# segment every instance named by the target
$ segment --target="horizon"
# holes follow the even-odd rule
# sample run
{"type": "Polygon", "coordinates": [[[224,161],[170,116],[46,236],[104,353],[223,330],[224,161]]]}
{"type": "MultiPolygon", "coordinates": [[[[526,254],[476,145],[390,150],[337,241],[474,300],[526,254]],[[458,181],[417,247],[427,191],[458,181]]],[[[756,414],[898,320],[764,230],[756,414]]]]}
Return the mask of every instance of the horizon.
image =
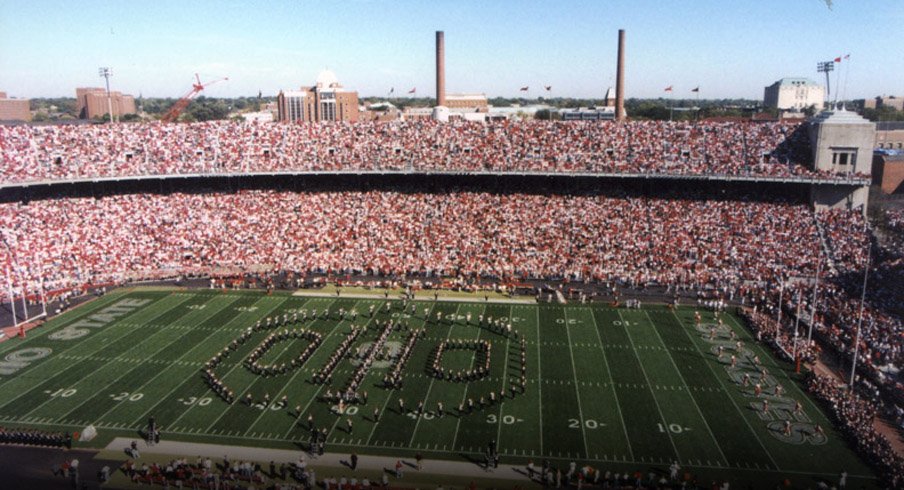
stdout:
{"type": "Polygon", "coordinates": [[[401,98],[414,87],[417,97],[434,97],[434,32],[446,32],[446,93],[484,93],[489,98],[557,98],[602,99],[608,87],[614,86],[618,28],[626,29],[626,99],[692,99],[691,88],[700,87],[700,100],[729,99],[762,100],[764,88],[781,78],[801,76],[824,85],[826,79],[816,72],[816,63],[849,55],[831,75],[831,93],[846,101],[894,94],[904,71],[904,61],[874,47],[894,45],[904,15],[904,3],[889,1],[867,5],[853,2],[814,0],[788,3],[776,0],[732,4],[730,9],[715,0],[676,2],[665,8],[653,0],[622,3],[581,1],[562,6],[536,0],[519,4],[445,1],[425,4],[412,1],[356,0],[326,4],[285,0],[260,8],[238,2],[205,2],[189,5],[173,2],[111,4],[93,0],[75,4],[59,1],[37,3],[9,2],[0,18],[0,90],[18,98],[73,97],[77,86],[104,86],[97,67],[112,66],[111,90],[148,98],[178,98],[190,89],[195,72],[205,81],[228,76],[230,80],[205,89],[203,94],[216,99],[268,95],[312,84],[321,70],[334,70],[341,84],[364,98],[401,98]]]}

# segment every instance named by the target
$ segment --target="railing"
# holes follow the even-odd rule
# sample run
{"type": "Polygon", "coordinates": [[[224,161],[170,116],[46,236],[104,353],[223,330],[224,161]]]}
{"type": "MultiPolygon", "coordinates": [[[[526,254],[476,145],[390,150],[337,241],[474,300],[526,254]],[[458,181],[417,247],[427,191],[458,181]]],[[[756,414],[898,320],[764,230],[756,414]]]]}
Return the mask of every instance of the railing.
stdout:
{"type": "Polygon", "coordinates": [[[784,183],[861,186],[870,185],[870,176],[850,175],[776,176],[754,173],[699,173],[666,171],[668,172],[617,172],[524,170],[520,171],[464,170],[444,170],[416,169],[410,165],[403,169],[379,169],[321,170],[290,170],[250,172],[232,171],[227,170],[179,173],[154,173],[111,176],[100,175],[94,176],[84,174],[74,178],[52,179],[0,183],[0,189],[10,189],[63,184],[198,178],[290,176],[395,175],[497,176],[530,176],[619,179],[665,179],[743,182],[784,183]]]}

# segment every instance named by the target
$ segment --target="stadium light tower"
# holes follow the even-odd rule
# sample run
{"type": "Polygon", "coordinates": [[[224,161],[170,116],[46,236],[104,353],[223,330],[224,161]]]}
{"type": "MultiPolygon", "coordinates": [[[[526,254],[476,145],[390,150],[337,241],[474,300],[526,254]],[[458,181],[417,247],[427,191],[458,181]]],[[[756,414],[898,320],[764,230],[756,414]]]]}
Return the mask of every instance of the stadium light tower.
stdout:
{"type": "Polygon", "coordinates": [[[112,99],[109,80],[112,75],[113,75],[111,67],[99,67],[98,72],[100,77],[105,78],[108,103],[108,111],[110,118],[110,122],[113,123],[114,119],[112,104],[112,99]]]}
{"type": "Polygon", "coordinates": [[[821,73],[825,73],[826,81],[826,101],[830,100],[830,80],[829,73],[834,70],[834,61],[827,61],[825,62],[818,62],[817,67],[817,71],[821,73]]]}

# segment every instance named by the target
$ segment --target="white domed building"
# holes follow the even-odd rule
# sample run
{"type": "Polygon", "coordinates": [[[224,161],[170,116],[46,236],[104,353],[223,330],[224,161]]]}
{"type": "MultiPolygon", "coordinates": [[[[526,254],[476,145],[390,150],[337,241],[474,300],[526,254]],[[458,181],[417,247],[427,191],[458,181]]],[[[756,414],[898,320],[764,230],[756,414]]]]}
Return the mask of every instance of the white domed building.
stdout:
{"type": "Polygon", "coordinates": [[[317,75],[314,86],[302,87],[297,91],[280,91],[277,98],[278,120],[292,122],[296,121],[313,122],[348,121],[357,121],[359,116],[358,95],[356,91],[345,89],[339,82],[335,73],[325,68],[317,75]]]}

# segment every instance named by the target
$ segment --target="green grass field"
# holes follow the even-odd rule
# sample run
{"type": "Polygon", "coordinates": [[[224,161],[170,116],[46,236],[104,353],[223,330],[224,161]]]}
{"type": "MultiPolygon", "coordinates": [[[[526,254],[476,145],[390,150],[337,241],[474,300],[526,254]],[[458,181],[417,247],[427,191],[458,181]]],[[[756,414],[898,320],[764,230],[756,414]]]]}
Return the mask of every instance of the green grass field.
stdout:
{"type": "MultiPolygon", "coordinates": [[[[693,309],[672,310],[655,306],[639,310],[616,309],[600,305],[515,305],[474,302],[418,302],[417,315],[407,319],[413,327],[426,328],[404,370],[404,386],[396,391],[378,387],[389,363],[376,363],[362,384],[370,394],[366,405],[350,407],[341,417],[331,412],[334,406],[318,399],[328,389],[342,388],[355,368],[351,359],[341,361],[328,387],[311,383],[312,377],[351,329],[351,320],[338,321],[338,308],[362,312],[355,324],[372,324],[355,346],[374,341],[380,331],[374,323],[403,315],[396,300],[387,314],[382,300],[299,297],[281,293],[135,290],[119,290],[57,318],[21,338],[0,343],[0,424],[52,430],[79,430],[93,423],[101,435],[89,444],[100,447],[115,436],[135,437],[151,415],[158,421],[164,438],[232,445],[300,448],[308,443],[307,415],[312,413],[316,426],[330,428],[326,451],[411,455],[418,450],[433,459],[480,458],[488,442],[496,439],[503,462],[517,463],[546,458],[564,466],[572,460],[613,471],[664,469],[675,460],[705,481],[722,478],[773,485],[788,477],[797,486],[813,486],[820,477],[834,483],[842,468],[850,472],[849,484],[872,486],[873,474],[846,445],[816,404],[802,393],[789,366],[777,362],[764,347],[755,344],[736,318],[727,315],[715,341],[710,339],[711,313],[704,313],[703,327],[695,327],[693,309]],[[270,332],[258,332],[220,365],[215,372],[240,398],[249,392],[259,399],[267,392],[274,402],[286,394],[289,406],[252,407],[240,402],[228,404],[207,387],[201,374],[203,364],[259,319],[314,308],[332,315],[287,328],[307,328],[322,334],[322,343],[303,366],[283,375],[264,377],[253,374],[241,362],[270,332]],[[461,384],[437,379],[427,374],[428,356],[445,339],[481,339],[493,344],[489,377],[461,384]],[[727,340],[732,329],[745,344],[739,360],[758,355],[767,369],[766,388],[780,382],[786,391],[782,399],[773,397],[768,413],[758,408],[762,402],[727,369],[728,357],[717,359],[714,342],[727,340]],[[519,341],[464,322],[466,314],[510,318],[516,332],[527,341],[527,387],[525,393],[459,416],[455,410],[464,400],[509,387],[520,376],[519,341]],[[419,417],[398,411],[399,397],[411,408],[424,399],[427,412],[419,417]],[[794,421],[791,438],[783,434],[784,419],[794,421]],[[437,402],[445,404],[447,415],[439,418],[434,412],[437,402]],[[825,436],[816,436],[812,430],[816,422],[825,428],[825,436]],[[802,402],[803,412],[793,414],[793,400],[802,402]],[[346,432],[346,417],[354,420],[353,432],[346,432]],[[366,314],[371,304],[378,308],[372,319],[366,314]],[[378,423],[372,420],[374,408],[382,412],[378,423]],[[304,407],[300,418],[293,412],[296,405],[304,407]],[[431,310],[425,323],[423,308],[431,310]]],[[[261,358],[262,363],[288,362],[304,349],[309,340],[298,338],[277,343],[261,358]]],[[[473,351],[455,350],[443,356],[443,369],[467,369],[474,363],[473,351]]],[[[398,345],[405,341],[406,332],[392,332],[386,345],[398,345]]]]}

